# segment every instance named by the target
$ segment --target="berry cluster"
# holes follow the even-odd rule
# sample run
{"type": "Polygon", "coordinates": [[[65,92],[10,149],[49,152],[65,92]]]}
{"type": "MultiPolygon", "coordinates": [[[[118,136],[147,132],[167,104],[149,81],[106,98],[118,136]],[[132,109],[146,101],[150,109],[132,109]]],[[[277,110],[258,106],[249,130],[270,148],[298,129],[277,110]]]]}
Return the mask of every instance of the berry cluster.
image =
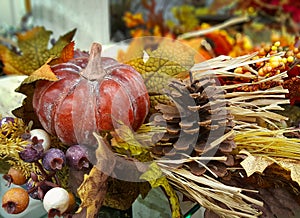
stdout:
{"type": "MultiPolygon", "coordinates": [[[[23,149],[18,152],[19,158],[26,163],[33,163],[38,169],[38,171],[32,172],[28,175],[15,166],[10,167],[9,171],[2,177],[7,181],[8,185],[13,184],[23,186],[11,188],[5,193],[2,199],[2,207],[10,214],[17,214],[22,212],[28,207],[29,201],[29,197],[43,201],[43,205],[48,213],[48,217],[52,217],[70,214],[74,212],[76,205],[74,194],[61,187],[57,172],[61,170],[65,167],[73,168],[77,170],[85,169],[91,167],[88,158],[88,153],[85,147],[80,145],[75,145],[71,146],[65,151],[51,146],[51,139],[47,132],[42,129],[35,129],[22,133],[21,137],[23,141],[27,142],[23,149]]],[[[0,127],[9,123],[10,124],[14,123],[17,119],[10,117],[5,117],[0,120],[0,127]]]]}
{"type": "Polygon", "coordinates": [[[260,62],[256,63],[256,67],[258,70],[258,75],[262,77],[268,77],[279,74],[280,73],[287,70],[293,65],[295,60],[300,58],[300,52],[299,48],[295,47],[290,48],[292,47],[286,49],[280,46],[280,41],[276,41],[272,46],[268,45],[263,46],[259,51],[258,55],[253,59],[256,59],[271,56],[269,60],[264,62],[260,62]],[[284,52],[284,56],[277,56],[279,52],[284,52]]]}
{"type": "MultiPolygon", "coordinates": [[[[282,73],[288,71],[295,66],[299,62],[300,58],[300,49],[297,45],[287,47],[281,46],[279,40],[271,45],[264,44],[257,50],[257,55],[252,58],[252,60],[257,60],[261,59],[263,61],[259,61],[253,64],[248,65],[235,68],[233,72],[237,75],[234,79],[230,78],[222,78],[223,84],[229,85],[233,84],[242,83],[248,83],[261,81],[265,79],[282,73]],[[242,74],[244,76],[238,76],[242,74]]],[[[232,91],[248,91],[265,90],[277,86],[282,85],[283,81],[278,79],[276,80],[267,80],[263,82],[250,85],[241,86],[232,91]]]]}

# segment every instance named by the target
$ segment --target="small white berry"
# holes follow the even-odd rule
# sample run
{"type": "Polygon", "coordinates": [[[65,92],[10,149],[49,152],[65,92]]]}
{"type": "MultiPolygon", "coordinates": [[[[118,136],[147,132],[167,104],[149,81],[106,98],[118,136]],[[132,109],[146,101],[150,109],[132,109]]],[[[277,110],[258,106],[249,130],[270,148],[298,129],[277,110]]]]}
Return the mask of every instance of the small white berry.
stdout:
{"type": "Polygon", "coordinates": [[[69,204],[69,195],[67,191],[63,188],[59,187],[55,187],[46,192],[46,193],[43,200],[43,205],[46,211],[48,212],[52,209],[58,210],[61,213],[59,214],[63,214],[68,208],[69,204]]]}
{"type": "Polygon", "coordinates": [[[31,140],[33,137],[37,137],[38,139],[42,139],[43,141],[42,145],[45,151],[49,149],[51,144],[51,140],[49,135],[45,130],[41,129],[32,129],[30,132],[31,136],[31,140]]]}

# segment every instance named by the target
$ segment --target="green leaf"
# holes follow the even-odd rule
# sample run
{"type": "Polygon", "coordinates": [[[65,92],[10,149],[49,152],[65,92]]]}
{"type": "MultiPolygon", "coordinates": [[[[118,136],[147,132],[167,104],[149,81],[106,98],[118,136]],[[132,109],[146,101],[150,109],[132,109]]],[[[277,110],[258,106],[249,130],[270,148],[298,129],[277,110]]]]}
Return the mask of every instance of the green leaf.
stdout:
{"type": "Polygon", "coordinates": [[[143,179],[149,182],[152,188],[162,187],[164,190],[167,196],[168,197],[172,212],[172,217],[176,218],[181,217],[181,213],[180,206],[177,194],[176,193],[170,184],[167,179],[163,174],[161,170],[158,165],[154,162],[150,164],[149,170],[148,170],[140,176],[140,179],[143,179]]]}
{"type": "Polygon", "coordinates": [[[126,52],[119,52],[118,60],[132,66],[134,68],[142,75],[150,97],[152,109],[158,103],[165,103],[169,100],[164,91],[172,79],[177,78],[184,78],[188,76],[189,71],[194,64],[194,58],[196,51],[190,47],[176,40],[172,40],[167,38],[149,37],[142,38],[133,39],[126,52]]]}
{"type": "Polygon", "coordinates": [[[136,133],[135,133],[127,126],[123,124],[121,124],[115,130],[115,132],[112,132],[113,139],[112,137],[111,143],[112,147],[116,150],[117,153],[131,155],[129,156],[133,156],[140,161],[144,162],[152,160],[148,148],[142,145],[141,142],[136,139],[136,133]]]}
{"type": "Polygon", "coordinates": [[[17,53],[2,45],[0,45],[0,58],[4,65],[3,71],[7,74],[22,74],[29,75],[42,66],[50,58],[54,58],[59,56],[62,50],[66,45],[70,43],[75,33],[75,29],[71,31],[60,37],[50,49],[48,47],[49,42],[52,32],[47,30],[43,27],[36,27],[28,31],[23,34],[18,34],[17,37],[18,41],[17,42],[19,52],[17,53]]]}

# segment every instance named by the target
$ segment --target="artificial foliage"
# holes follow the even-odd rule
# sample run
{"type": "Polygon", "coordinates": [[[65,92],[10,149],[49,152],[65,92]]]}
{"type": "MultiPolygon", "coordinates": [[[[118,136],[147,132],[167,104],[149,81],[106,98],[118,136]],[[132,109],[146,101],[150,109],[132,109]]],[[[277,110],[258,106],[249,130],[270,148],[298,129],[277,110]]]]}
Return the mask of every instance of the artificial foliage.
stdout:
{"type": "MultiPolygon", "coordinates": [[[[74,58],[80,65],[80,71],[86,69],[93,71],[103,70],[100,65],[86,66],[89,57],[96,59],[101,57],[92,50],[88,52],[75,49],[77,43],[71,40],[75,32],[71,31],[58,39],[50,50],[44,46],[49,43],[50,32],[41,27],[36,27],[18,36],[17,44],[22,54],[17,53],[2,45],[0,49],[0,58],[4,65],[3,69],[5,74],[24,74],[28,76],[16,90],[26,96],[23,105],[13,111],[15,116],[12,121],[1,124],[0,137],[0,163],[21,171],[31,186],[27,191],[30,195],[42,200],[50,189],[58,186],[67,190],[78,201],[71,203],[61,211],[52,208],[48,212],[48,216],[62,215],[66,217],[75,215],[95,218],[103,206],[127,211],[139,195],[145,197],[151,188],[161,187],[169,201],[172,217],[183,217],[177,192],[181,192],[185,198],[206,208],[205,217],[271,217],[286,214],[294,217],[300,210],[299,200],[300,182],[299,173],[300,143],[298,118],[290,117],[289,108],[300,111],[295,105],[299,104],[299,39],[286,34],[272,41],[254,46],[248,36],[230,30],[229,26],[236,24],[237,19],[215,26],[201,24],[190,12],[197,11],[196,16],[204,12],[191,7],[176,7],[172,11],[180,22],[176,25],[169,22],[164,23],[163,17],[155,9],[155,1],[142,1],[143,5],[150,12],[149,19],[145,21],[142,15],[127,13],[123,16],[127,26],[133,29],[132,36],[147,36],[140,38],[134,38],[129,44],[126,50],[119,50],[118,61],[129,68],[137,71],[146,88],[150,103],[142,123],[134,127],[120,119],[113,119],[116,125],[110,129],[90,128],[93,123],[87,116],[79,116],[76,121],[86,120],[81,122],[74,122],[71,128],[87,130],[90,144],[86,141],[81,145],[88,149],[78,153],[76,157],[88,157],[88,164],[82,164],[82,169],[76,169],[69,164],[66,157],[57,156],[48,163],[44,158],[49,151],[41,147],[44,141],[31,135],[31,130],[38,128],[44,129],[33,103],[39,88],[52,85],[61,80],[61,76],[55,70],[57,66],[74,66],[74,58]],[[127,172],[126,178],[131,181],[121,180],[122,172],[127,172]],[[285,199],[284,208],[280,208],[281,199],[285,199]],[[140,31],[137,27],[143,26],[147,27],[140,31]],[[148,37],[150,34],[164,37],[148,37]],[[219,28],[229,28],[228,32],[219,28]],[[215,44],[208,44],[210,39],[215,44]],[[156,13],[161,16],[154,17],[156,13]],[[24,67],[20,68],[20,62],[24,67]]],[[[66,154],[69,148],[78,143],[67,143],[52,132],[50,150],[57,149],[66,154]]],[[[1,166],[2,173],[7,173],[4,178],[13,178],[1,166]]],[[[97,78],[84,78],[95,85],[97,78]]],[[[88,95],[94,95],[95,89],[88,89],[88,95]]],[[[14,212],[16,208],[12,204],[7,211],[14,212]]],[[[222,3],[215,1],[214,7],[218,8],[222,3]]],[[[83,100],[81,110],[85,109],[83,100]]],[[[241,8],[250,7],[241,4],[241,8]]],[[[70,128],[67,123],[63,128],[70,128]]]]}

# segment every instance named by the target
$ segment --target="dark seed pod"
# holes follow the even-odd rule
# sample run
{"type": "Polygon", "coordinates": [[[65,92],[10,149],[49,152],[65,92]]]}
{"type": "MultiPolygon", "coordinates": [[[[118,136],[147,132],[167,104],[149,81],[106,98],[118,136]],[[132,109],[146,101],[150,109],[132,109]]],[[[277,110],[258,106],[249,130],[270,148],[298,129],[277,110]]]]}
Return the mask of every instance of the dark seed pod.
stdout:
{"type": "Polygon", "coordinates": [[[24,150],[20,151],[19,154],[20,157],[23,161],[31,163],[37,161],[42,158],[44,151],[43,146],[40,144],[30,144],[26,146],[24,150]]]}
{"type": "Polygon", "coordinates": [[[66,161],[65,155],[63,151],[59,149],[55,148],[51,148],[46,152],[45,153],[42,159],[42,163],[44,168],[47,170],[52,171],[61,170],[64,165],[65,165],[66,161]]]}
{"type": "Polygon", "coordinates": [[[80,170],[83,168],[87,168],[89,167],[89,163],[87,150],[84,146],[78,145],[74,145],[70,147],[69,147],[67,151],[66,152],[66,156],[67,164],[75,169],[80,170]]]}
{"type": "Polygon", "coordinates": [[[5,193],[2,198],[2,209],[3,207],[5,211],[10,214],[18,214],[22,212],[28,207],[29,201],[29,196],[26,190],[22,188],[18,187],[15,187],[10,189],[6,192],[5,193]]]}

